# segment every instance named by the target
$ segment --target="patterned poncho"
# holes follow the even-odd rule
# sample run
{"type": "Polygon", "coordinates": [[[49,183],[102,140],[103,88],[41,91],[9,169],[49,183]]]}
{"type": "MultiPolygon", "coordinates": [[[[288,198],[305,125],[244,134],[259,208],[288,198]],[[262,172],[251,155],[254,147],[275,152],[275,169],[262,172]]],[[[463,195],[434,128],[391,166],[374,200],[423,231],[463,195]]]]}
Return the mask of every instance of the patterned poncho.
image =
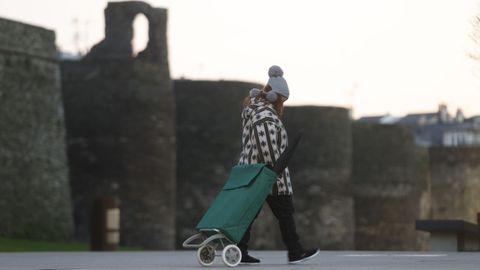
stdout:
{"type": "MultiPolygon", "coordinates": [[[[239,164],[250,164],[263,163],[272,165],[286,148],[288,144],[288,139],[286,131],[272,104],[260,98],[252,98],[249,105],[245,107],[242,113],[242,124],[243,128],[242,141],[242,151],[240,157],[239,164]]],[[[271,195],[292,195],[293,193],[288,167],[286,168],[281,176],[277,179],[277,183],[273,187],[271,195]]]]}

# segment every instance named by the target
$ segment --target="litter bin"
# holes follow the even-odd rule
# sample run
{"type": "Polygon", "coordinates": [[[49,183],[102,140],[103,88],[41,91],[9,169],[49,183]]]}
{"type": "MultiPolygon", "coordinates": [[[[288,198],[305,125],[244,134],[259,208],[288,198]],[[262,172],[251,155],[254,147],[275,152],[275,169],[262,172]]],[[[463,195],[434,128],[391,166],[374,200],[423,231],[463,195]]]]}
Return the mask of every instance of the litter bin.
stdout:
{"type": "Polygon", "coordinates": [[[92,211],[92,215],[90,245],[90,249],[93,251],[114,251],[118,246],[120,238],[120,215],[119,200],[114,197],[103,197],[95,200],[92,211]]]}

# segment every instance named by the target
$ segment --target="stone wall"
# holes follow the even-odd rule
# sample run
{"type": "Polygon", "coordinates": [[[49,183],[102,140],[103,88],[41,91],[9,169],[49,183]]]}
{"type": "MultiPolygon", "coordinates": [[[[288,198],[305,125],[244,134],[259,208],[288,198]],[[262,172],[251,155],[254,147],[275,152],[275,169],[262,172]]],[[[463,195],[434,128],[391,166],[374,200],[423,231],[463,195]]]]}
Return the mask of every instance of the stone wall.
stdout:
{"type": "MultiPolygon", "coordinates": [[[[89,239],[92,203],[96,198],[111,196],[119,198],[121,203],[121,244],[154,249],[174,249],[195,232],[195,227],[223,185],[240,152],[241,112],[243,99],[251,88],[262,86],[252,83],[229,81],[174,81],[175,99],[170,78],[166,34],[167,11],[142,2],[129,1],[109,3],[105,11],[105,38],[80,61],[62,61],[61,66],[61,79],[67,131],[65,135],[59,67],[54,32],[0,18],[0,180],[0,236],[35,239],[62,240],[71,238],[74,222],[76,239],[85,241],[89,239]],[[149,44],[136,58],[132,56],[133,21],[137,14],[144,14],[149,22],[149,44]],[[67,146],[70,171],[67,167],[66,149],[67,146]]],[[[292,177],[298,231],[304,246],[326,249],[395,250],[424,250],[428,235],[414,230],[415,218],[460,219],[476,222],[476,215],[480,210],[480,148],[433,148],[428,150],[415,146],[412,134],[405,128],[397,126],[355,124],[352,129],[348,109],[329,107],[286,107],[284,121],[291,139],[302,129],[305,134],[290,165],[292,177]],[[430,213],[430,172],[432,181],[430,213]]],[[[284,249],[276,221],[266,205],[252,228],[251,249],[284,249]]]]}
{"type": "MultiPolygon", "coordinates": [[[[302,243],[306,247],[318,247],[322,249],[354,249],[354,238],[353,197],[350,179],[352,146],[351,129],[351,121],[348,110],[344,108],[309,106],[300,106],[298,107],[285,107],[284,122],[291,141],[299,131],[303,130],[304,134],[296,152],[289,165],[294,193],[295,217],[297,225],[297,230],[302,243]]],[[[252,248],[271,249],[285,249],[279,231],[276,219],[266,205],[253,227],[252,236],[252,248]]]]}
{"type": "Polygon", "coordinates": [[[354,124],[353,129],[353,169],[352,173],[355,193],[355,249],[360,250],[422,250],[426,249],[427,234],[415,231],[415,220],[429,218],[430,206],[430,183],[428,169],[428,153],[426,149],[416,146],[413,135],[407,128],[394,125],[380,125],[354,124]]]}
{"type": "Polygon", "coordinates": [[[480,191],[480,148],[450,148],[437,147],[429,149],[430,157],[430,170],[432,185],[432,218],[437,219],[460,219],[472,222],[477,224],[477,215],[480,211],[480,201],[479,197],[480,191]]]}
{"type": "MultiPolygon", "coordinates": [[[[241,117],[242,103],[249,90],[260,85],[237,82],[175,81],[175,90],[177,105],[178,169],[177,216],[177,248],[188,237],[196,232],[195,227],[227,179],[231,167],[237,163],[240,151],[241,117]]],[[[294,186],[298,228],[305,246],[316,246],[333,249],[353,249],[353,201],[350,182],[350,170],[351,142],[350,121],[347,109],[323,107],[286,107],[285,122],[289,133],[293,136],[301,129],[307,130],[296,155],[292,162],[292,175],[294,186]]],[[[284,249],[276,220],[266,205],[254,224],[250,245],[252,249],[284,249]]]]}
{"type": "Polygon", "coordinates": [[[44,29],[8,20],[0,19],[0,197],[0,236],[18,238],[59,240],[71,238],[73,226],[65,146],[65,136],[64,115],[61,98],[59,69],[56,52],[54,32],[44,29]]]}
{"type": "Polygon", "coordinates": [[[66,115],[68,151],[74,208],[75,212],[76,236],[79,240],[87,240],[89,236],[90,219],[92,203],[97,197],[114,196],[120,199],[121,207],[121,244],[154,249],[172,249],[175,245],[175,183],[176,165],[174,101],[168,63],[166,35],[167,10],[159,8],[154,8],[142,2],[110,2],[105,10],[106,20],[106,28],[105,39],[92,48],[91,52],[79,61],[62,61],[62,82],[66,115]],[[132,23],[136,15],[142,13],[149,19],[149,41],[146,49],[136,57],[132,57],[131,40],[133,36],[132,23]]]}
{"type": "Polygon", "coordinates": [[[177,113],[177,136],[178,140],[177,151],[177,223],[176,227],[177,233],[177,247],[181,247],[182,242],[190,236],[196,233],[195,227],[209,207],[227,179],[231,168],[238,162],[241,146],[241,121],[242,103],[251,88],[260,86],[256,84],[231,81],[200,81],[176,80],[174,85],[177,113]]]}

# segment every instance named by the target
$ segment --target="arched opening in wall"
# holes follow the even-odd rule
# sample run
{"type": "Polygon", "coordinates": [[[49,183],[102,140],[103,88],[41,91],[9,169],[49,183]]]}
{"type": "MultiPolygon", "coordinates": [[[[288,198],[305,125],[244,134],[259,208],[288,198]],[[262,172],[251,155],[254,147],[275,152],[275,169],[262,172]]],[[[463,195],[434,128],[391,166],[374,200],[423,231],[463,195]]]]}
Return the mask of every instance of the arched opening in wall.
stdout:
{"type": "Polygon", "coordinates": [[[149,22],[147,18],[144,14],[137,14],[133,22],[133,32],[132,47],[132,51],[133,57],[137,56],[139,52],[144,51],[147,46],[149,39],[149,22]]]}

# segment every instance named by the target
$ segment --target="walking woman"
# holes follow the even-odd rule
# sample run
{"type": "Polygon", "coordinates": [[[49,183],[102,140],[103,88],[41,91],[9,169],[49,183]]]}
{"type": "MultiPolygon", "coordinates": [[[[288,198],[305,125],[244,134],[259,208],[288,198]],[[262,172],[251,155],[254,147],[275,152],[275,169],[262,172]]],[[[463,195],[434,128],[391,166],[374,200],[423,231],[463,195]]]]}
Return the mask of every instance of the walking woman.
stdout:
{"type": "MultiPolygon", "coordinates": [[[[249,164],[264,163],[273,166],[275,162],[288,145],[288,139],[286,131],[281,120],[283,113],[283,103],[289,98],[289,89],[286,81],[283,77],[283,70],[278,66],[270,66],[268,73],[270,79],[262,90],[254,88],[245,100],[244,108],[242,114],[242,124],[243,128],[242,141],[242,151],[240,157],[239,164],[249,164]]],[[[289,263],[299,263],[318,255],[319,249],[304,249],[300,243],[296,230],[294,218],[294,208],[292,198],[293,191],[288,168],[287,167],[278,179],[266,201],[279,223],[282,239],[288,250],[288,257],[289,263]]],[[[250,227],[238,245],[242,253],[242,263],[258,263],[261,261],[248,254],[248,242],[250,238],[250,227]]]]}

